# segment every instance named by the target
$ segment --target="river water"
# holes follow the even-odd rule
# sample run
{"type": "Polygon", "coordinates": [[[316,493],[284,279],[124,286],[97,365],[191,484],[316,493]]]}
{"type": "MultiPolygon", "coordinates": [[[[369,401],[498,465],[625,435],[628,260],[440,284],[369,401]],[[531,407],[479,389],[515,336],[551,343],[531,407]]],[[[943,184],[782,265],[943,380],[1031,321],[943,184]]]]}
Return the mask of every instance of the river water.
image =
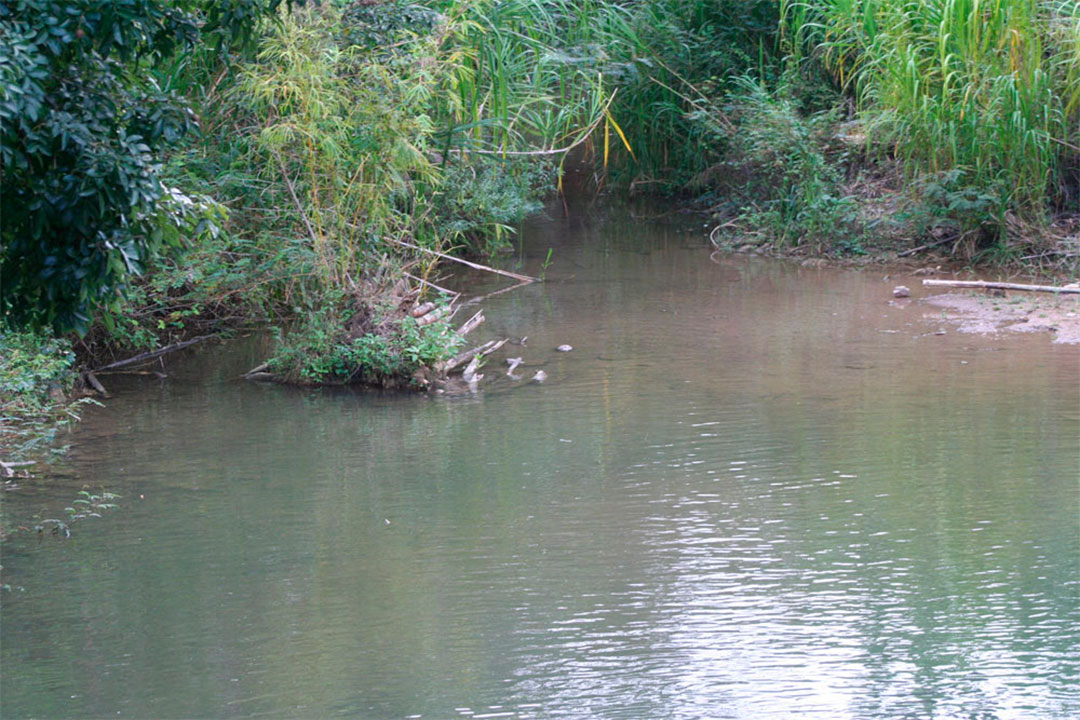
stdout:
{"type": "MultiPolygon", "coordinates": [[[[926,304],[891,305],[893,279],[880,270],[822,270],[742,255],[710,257],[700,225],[599,214],[531,223],[513,266],[536,274],[552,249],[545,282],[487,298],[477,339],[529,336],[509,350],[549,376],[543,385],[512,380],[492,361],[476,394],[412,395],[255,385],[235,379],[266,351],[258,337],[200,349],[169,361],[169,379],[109,377],[116,399],[87,413],[55,478],[6,493],[8,518],[59,514],[82,487],[120,493],[119,510],[76,525],[71,539],[15,535],[5,544],[2,622],[2,717],[715,718],[1073,718],[1080,713],[1080,354],[1040,336],[964,336],[926,304]]],[[[487,292],[506,286],[500,279],[478,279],[487,292]]]]}

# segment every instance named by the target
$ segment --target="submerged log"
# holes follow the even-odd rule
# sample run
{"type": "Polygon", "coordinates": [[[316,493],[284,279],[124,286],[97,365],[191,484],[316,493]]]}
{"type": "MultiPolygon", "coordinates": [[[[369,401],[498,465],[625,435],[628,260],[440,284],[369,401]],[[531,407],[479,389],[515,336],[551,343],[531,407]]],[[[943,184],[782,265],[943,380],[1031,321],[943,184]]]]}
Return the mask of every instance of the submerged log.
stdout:
{"type": "Polygon", "coordinates": [[[96,377],[92,371],[88,371],[84,373],[84,377],[88,385],[96,391],[101,397],[106,398],[112,397],[109,393],[96,377]]]}
{"type": "Polygon", "coordinates": [[[443,307],[434,309],[416,318],[417,325],[422,327],[432,323],[441,318],[447,313],[449,306],[445,306],[443,307]]]}
{"type": "Polygon", "coordinates": [[[459,335],[463,336],[467,334],[480,324],[486,321],[482,311],[479,311],[466,321],[457,332],[459,335]]]}
{"type": "Polygon", "coordinates": [[[1080,294],[1080,287],[1022,284],[1002,282],[978,281],[933,280],[922,280],[924,286],[931,286],[965,288],[993,289],[1056,293],[1057,294],[1080,294]]]}
{"type": "Polygon", "coordinates": [[[425,302],[413,308],[411,312],[412,317],[419,318],[427,314],[436,308],[436,304],[433,302],[425,302]]]}
{"type": "Polygon", "coordinates": [[[15,476],[15,472],[14,468],[21,467],[31,466],[36,463],[32,461],[8,462],[0,461],[0,470],[3,470],[5,477],[11,478],[15,476]]]}

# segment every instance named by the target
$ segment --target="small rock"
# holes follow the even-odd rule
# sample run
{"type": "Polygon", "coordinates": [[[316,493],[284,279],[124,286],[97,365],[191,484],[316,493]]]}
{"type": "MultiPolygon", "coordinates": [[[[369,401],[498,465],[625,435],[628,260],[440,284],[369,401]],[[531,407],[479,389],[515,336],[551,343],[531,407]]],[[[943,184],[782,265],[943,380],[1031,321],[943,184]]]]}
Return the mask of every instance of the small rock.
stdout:
{"type": "Polygon", "coordinates": [[[560,352],[569,352],[573,350],[572,346],[568,344],[562,344],[555,349],[560,352]]]}
{"type": "Polygon", "coordinates": [[[901,285],[894,288],[893,293],[894,297],[901,298],[906,298],[911,296],[911,292],[909,288],[901,285]]]}
{"type": "Polygon", "coordinates": [[[539,383],[543,383],[547,378],[547,373],[542,370],[538,370],[535,374],[531,380],[531,382],[539,383]]]}

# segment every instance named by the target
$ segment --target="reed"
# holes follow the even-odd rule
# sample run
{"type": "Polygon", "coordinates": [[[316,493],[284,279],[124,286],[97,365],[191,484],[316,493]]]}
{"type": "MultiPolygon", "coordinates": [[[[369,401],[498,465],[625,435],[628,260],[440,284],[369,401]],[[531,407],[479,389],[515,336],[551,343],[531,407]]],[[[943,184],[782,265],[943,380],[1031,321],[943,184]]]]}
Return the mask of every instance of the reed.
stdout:
{"type": "Polygon", "coordinates": [[[854,94],[871,139],[903,160],[910,175],[932,175],[958,170],[968,186],[988,190],[998,198],[998,213],[1014,212],[1031,218],[1043,215],[1050,201],[1063,192],[1060,164],[1076,154],[1077,129],[1080,116],[1080,4],[1069,0],[783,0],[784,35],[794,56],[810,56],[824,63],[839,84],[854,94]]]}

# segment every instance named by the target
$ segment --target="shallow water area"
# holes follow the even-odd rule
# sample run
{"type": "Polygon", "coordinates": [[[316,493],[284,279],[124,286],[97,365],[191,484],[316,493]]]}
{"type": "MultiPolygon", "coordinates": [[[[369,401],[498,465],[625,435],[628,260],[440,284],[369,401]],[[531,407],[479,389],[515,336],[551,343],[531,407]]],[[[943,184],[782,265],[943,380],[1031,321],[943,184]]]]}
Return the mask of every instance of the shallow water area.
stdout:
{"type": "MultiPolygon", "coordinates": [[[[486,321],[469,339],[511,338],[484,369],[478,391],[423,395],[259,385],[236,380],[266,352],[258,337],[199,350],[170,361],[168,379],[113,378],[109,406],[90,412],[75,432],[60,482],[28,483],[4,499],[8,516],[61,512],[83,486],[120,493],[119,510],[78,524],[70,539],[22,535],[5,542],[0,656],[2,717],[719,718],[1072,718],[1080,714],[1080,350],[1036,335],[977,336],[960,333],[918,300],[893,302],[894,284],[918,285],[881,272],[808,268],[764,258],[710,254],[700,224],[602,212],[530,223],[508,267],[546,280],[483,300],[486,321]],[[504,357],[519,357],[521,381],[506,377],[504,357]],[[527,381],[540,368],[549,376],[542,385],[527,381]]],[[[459,277],[482,295],[509,285],[500,278],[459,277]]]]}

